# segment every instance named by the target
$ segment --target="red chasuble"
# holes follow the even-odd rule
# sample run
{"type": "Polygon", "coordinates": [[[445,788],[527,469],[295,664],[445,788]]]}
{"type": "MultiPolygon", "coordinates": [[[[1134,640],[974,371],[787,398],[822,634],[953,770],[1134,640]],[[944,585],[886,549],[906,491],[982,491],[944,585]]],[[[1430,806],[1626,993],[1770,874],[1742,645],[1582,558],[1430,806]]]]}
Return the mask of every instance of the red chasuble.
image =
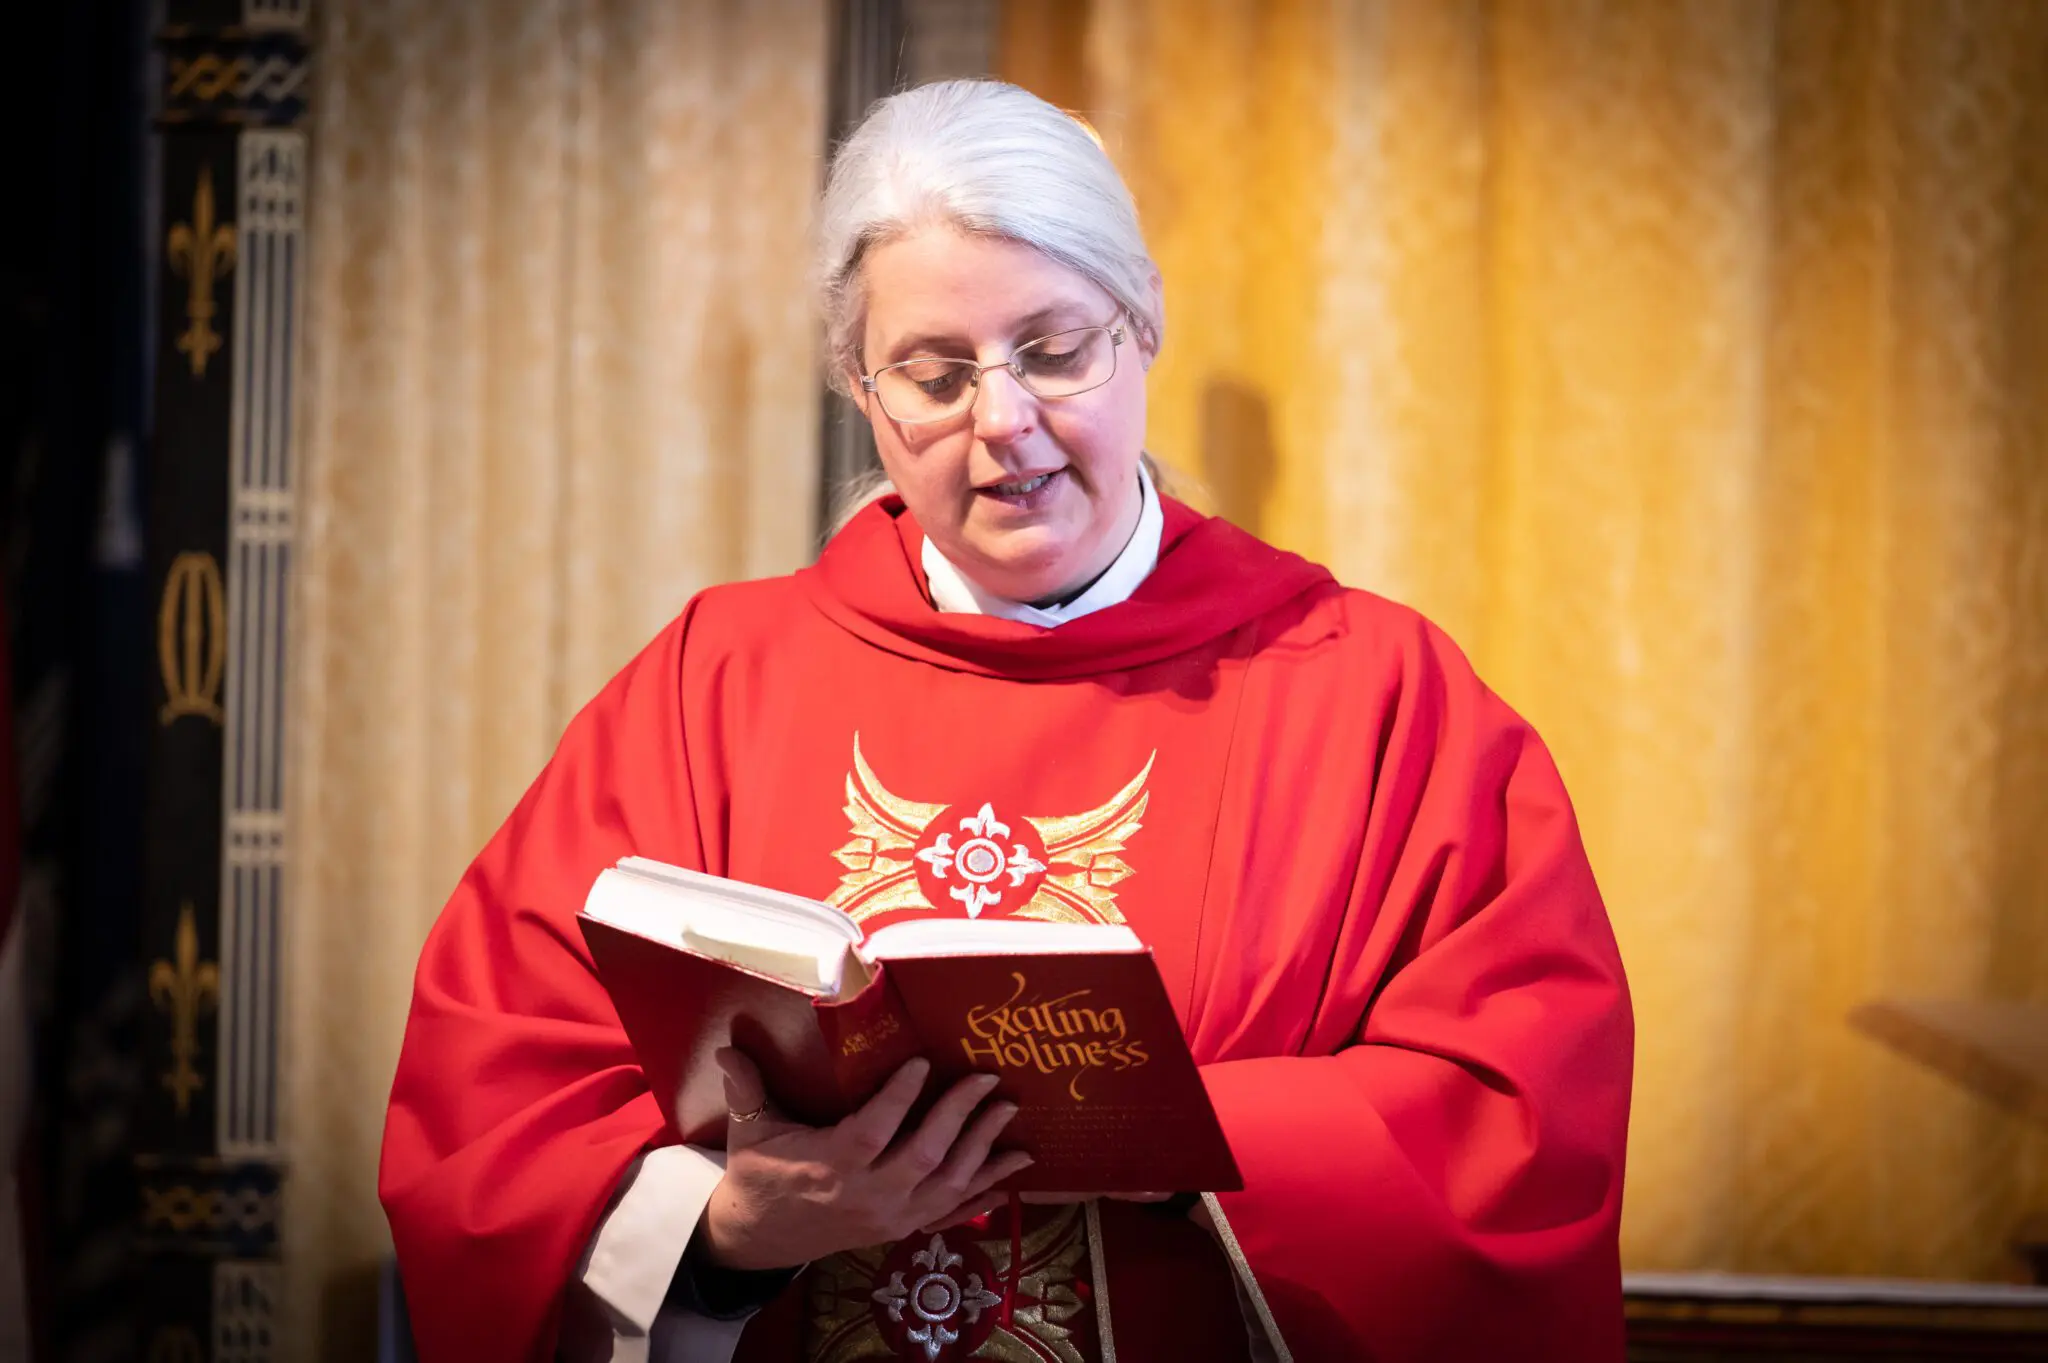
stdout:
{"type": "MultiPolygon", "coordinates": [[[[803,573],[704,592],[573,721],[552,761],[464,878],[426,944],[390,1107],[380,1178],[424,1363],[552,1357],[566,1285],[621,1173],[637,1153],[670,1139],[572,921],[596,873],[623,855],[642,854],[829,900],[872,928],[908,916],[967,914],[1126,922],[1152,947],[1247,1184],[1220,1204],[1294,1359],[1594,1363],[1623,1357],[1617,1240],[1633,1033],[1622,968],[1567,798],[1543,745],[1426,620],[1171,501],[1159,566],[1129,600],[1055,629],[934,611],[919,573],[919,530],[897,501],[867,509],[803,573]]],[[[835,1256],[749,1327],[741,1357],[1094,1357],[1092,1269],[1055,1208],[1034,1220],[1021,1275],[1008,1272],[1007,1234],[835,1256]],[[937,1335],[891,1286],[890,1264],[914,1285],[937,1266],[956,1275],[937,1335]],[[983,1353],[993,1314],[1057,1328],[983,1353]],[[1008,1277],[1018,1296],[1002,1314],[989,1287],[1008,1277]]],[[[1203,1233],[1129,1204],[1105,1203],[1102,1257],[1118,1353],[1141,1360],[1213,1355],[1185,1343],[1187,1330],[1237,1332],[1228,1266],[1203,1233]]]]}

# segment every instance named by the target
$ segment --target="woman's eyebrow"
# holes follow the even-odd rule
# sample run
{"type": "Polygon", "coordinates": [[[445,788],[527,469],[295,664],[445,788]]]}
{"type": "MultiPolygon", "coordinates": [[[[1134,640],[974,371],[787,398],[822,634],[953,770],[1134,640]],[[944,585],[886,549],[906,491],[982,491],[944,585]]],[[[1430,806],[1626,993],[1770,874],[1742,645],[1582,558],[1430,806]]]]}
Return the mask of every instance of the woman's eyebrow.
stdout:
{"type": "Polygon", "coordinates": [[[1013,337],[1020,342],[1032,340],[1068,325],[1079,325],[1073,319],[1085,316],[1085,311],[1078,304],[1060,303],[1042,308],[1016,321],[1011,328],[1013,337]]]}
{"type": "Polygon", "coordinates": [[[971,352],[972,346],[965,338],[956,333],[923,333],[904,337],[892,344],[886,351],[887,361],[893,363],[909,357],[921,351],[936,352],[951,349],[971,352]]]}
{"type": "MultiPolygon", "coordinates": [[[[1059,302],[1038,309],[1015,320],[1007,329],[1014,343],[1021,344],[1068,327],[1086,325],[1087,310],[1079,303],[1059,302]]],[[[903,337],[887,348],[887,363],[899,362],[920,352],[973,351],[973,345],[960,333],[925,332],[903,337]]]]}

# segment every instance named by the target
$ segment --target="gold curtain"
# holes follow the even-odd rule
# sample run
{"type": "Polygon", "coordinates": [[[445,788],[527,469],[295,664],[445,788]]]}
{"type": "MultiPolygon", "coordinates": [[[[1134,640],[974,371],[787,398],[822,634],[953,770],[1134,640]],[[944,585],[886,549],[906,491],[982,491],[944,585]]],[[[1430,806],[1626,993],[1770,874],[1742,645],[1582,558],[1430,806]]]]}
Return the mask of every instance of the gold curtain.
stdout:
{"type": "Polygon", "coordinates": [[[1641,1029],[1624,1245],[1630,1267],[1996,1277],[2013,1271],[2007,1247],[2024,1213],[2048,1211],[2048,1137],[1875,1046],[1844,1025],[1857,1003],[1880,997],[2048,999],[2048,378],[2048,7],[2038,3],[1329,0],[1315,5],[1135,0],[1023,4],[1005,7],[1004,72],[1090,114],[1131,181],[1167,282],[1168,344],[1152,378],[1154,453],[1203,479],[1223,511],[1440,620],[1549,739],[1573,790],[1631,972],[1641,1029]]]}
{"type": "Polygon", "coordinates": [[[818,372],[804,265],[822,143],[827,9],[817,0],[722,5],[712,0],[529,0],[502,6],[451,0],[349,0],[326,11],[316,71],[304,562],[292,639],[294,863],[288,971],[290,1189],[286,1225],[295,1358],[317,1331],[329,1357],[369,1357],[369,1267],[389,1242],[373,1186],[376,1149],[419,945],[456,878],[545,760],[570,713],[706,583],[793,570],[814,547],[818,372]]]}

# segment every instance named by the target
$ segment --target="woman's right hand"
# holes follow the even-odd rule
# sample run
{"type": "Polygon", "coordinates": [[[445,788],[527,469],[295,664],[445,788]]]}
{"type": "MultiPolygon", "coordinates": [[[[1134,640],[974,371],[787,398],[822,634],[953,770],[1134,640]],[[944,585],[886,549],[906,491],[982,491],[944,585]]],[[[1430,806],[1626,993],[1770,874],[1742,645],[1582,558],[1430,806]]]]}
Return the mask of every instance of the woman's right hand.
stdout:
{"type": "Polygon", "coordinates": [[[743,1054],[729,1047],[718,1052],[730,1112],[762,1111],[754,1121],[728,1121],[727,1167],[696,1229],[711,1262],[726,1269],[757,1270],[793,1267],[835,1252],[886,1243],[966,1219],[1003,1203],[988,1191],[1032,1162],[1022,1151],[991,1156],[992,1144],[1017,1110],[1008,1101],[980,1107],[997,1082],[992,1075],[970,1075],[945,1092],[911,1133],[898,1134],[925,1081],[930,1066],[922,1058],[909,1061],[860,1109],[832,1127],[814,1128],[785,1119],[771,1107],[758,1068],[743,1054]]]}

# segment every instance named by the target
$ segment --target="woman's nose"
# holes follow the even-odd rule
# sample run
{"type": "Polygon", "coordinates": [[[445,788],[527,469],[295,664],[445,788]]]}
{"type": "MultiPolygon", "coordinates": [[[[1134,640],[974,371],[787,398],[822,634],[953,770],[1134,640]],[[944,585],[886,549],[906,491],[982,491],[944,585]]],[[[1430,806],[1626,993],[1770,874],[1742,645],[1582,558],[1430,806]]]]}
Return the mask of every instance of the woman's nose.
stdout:
{"type": "Polygon", "coordinates": [[[987,443],[1000,444],[1013,442],[1030,430],[1034,400],[1018,381],[1012,371],[1006,367],[989,370],[982,374],[973,401],[974,423],[977,437],[987,443]]]}

